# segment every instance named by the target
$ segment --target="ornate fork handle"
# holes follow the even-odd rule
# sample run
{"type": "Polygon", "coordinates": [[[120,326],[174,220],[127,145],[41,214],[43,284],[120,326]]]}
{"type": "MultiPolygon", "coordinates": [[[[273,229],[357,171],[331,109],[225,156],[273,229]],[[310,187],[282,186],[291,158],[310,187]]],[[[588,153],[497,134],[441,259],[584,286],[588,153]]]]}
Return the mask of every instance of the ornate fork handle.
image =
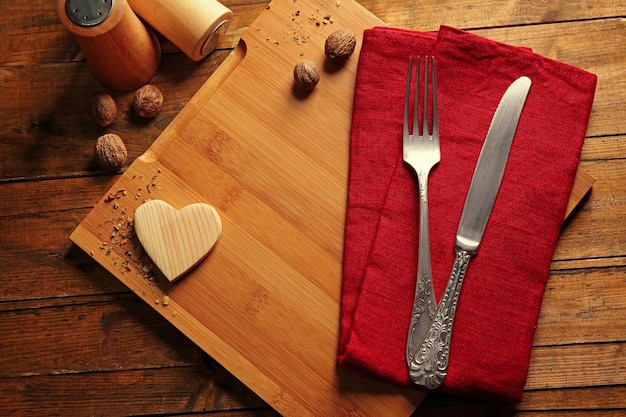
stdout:
{"type": "Polygon", "coordinates": [[[459,295],[469,262],[475,253],[461,248],[457,248],[454,265],[444,294],[439,305],[435,318],[420,348],[410,362],[409,367],[411,380],[418,386],[429,389],[434,389],[441,386],[447,374],[450,347],[451,333],[459,295]]]}
{"type": "Polygon", "coordinates": [[[437,305],[433,290],[432,275],[432,269],[430,255],[428,215],[428,201],[427,194],[428,172],[424,173],[417,173],[418,178],[420,202],[419,227],[419,247],[416,291],[411,316],[407,342],[406,355],[407,364],[409,364],[416,353],[422,342],[435,317],[437,305]]]}

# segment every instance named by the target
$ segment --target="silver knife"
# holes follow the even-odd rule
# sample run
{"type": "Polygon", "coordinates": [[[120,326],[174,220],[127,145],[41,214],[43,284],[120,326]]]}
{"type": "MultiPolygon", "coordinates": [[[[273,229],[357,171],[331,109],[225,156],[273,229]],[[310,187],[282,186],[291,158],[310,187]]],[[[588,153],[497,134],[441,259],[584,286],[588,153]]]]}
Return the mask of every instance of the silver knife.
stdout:
{"type": "Polygon", "coordinates": [[[477,162],[463,210],[456,237],[455,260],[450,277],[433,322],[422,344],[410,362],[409,369],[411,380],[418,386],[429,389],[434,389],[441,386],[447,374],[451,335],[455,311],[460,291],[470,259],[476,254],[493,207],[505,169],[510,149],[531,83],[528,77],[523,76],[514,81],[505,92],[495,112],[477,162]]]}

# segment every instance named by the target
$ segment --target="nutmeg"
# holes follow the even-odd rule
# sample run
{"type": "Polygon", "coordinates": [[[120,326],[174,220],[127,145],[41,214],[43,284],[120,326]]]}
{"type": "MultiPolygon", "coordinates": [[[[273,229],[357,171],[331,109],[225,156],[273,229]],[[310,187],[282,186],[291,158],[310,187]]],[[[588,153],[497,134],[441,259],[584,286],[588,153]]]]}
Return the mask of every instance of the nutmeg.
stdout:
{"type": "Polygon", "coordinates": [[[115,172],[121,168],[127,159],[127,149],[121,137],[116,134],[109,133],[99,137],[96,142],[95,147],[95,152],[98,163],[103,168],[111,172],[115,172]]]}
{"type": "Polygon", "coordinates": [[[117,106],[115,101],[108,93],[97,93],[92,98],[92,115],[99,126],[106,127],[113,123],[117,114],[117,106]]]}
{"type": "Polygon", "coordinates": [[[319,72],[315,64],[311,61],[306,60],[298,63],[294,68],[293,75],[297,85],[302,89],[308,91],[312,90],[316,86],[320,79],[319,72]]]}
{"type": "Polygon", "coordinates": [[[163,96],[160,90],[155,85],[148,84],[136,90],[134,97],[133,104],[133,108],[136,114],[144,118],[151,118],[156,116],[161,110],[163,102],[163,96]]]}
{"type": "Polygon", "coordinates": [[[340,29],[330,34],[327,38],[325,44],[325,54],[331,62],[339,63],[344,61],[352,55],[356,46],[356,35],[349,29],[343,28],[345,29],[340,29]]]}

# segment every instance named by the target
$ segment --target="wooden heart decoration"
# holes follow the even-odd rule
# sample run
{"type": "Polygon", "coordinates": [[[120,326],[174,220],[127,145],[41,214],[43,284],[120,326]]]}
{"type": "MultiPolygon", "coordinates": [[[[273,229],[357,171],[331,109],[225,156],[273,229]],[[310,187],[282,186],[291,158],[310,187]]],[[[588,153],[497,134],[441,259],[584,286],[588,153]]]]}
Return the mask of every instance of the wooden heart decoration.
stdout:
{"type": "Polygon", "coordinates": [[[222,224],[220,216],[212,206],[204,203],[195,203],[178,210],[162,200],[150,200],[137,208],[135,212],[134,225],[136,234],[145,251],[154,263],[171,283],[186,273],[207,257],[222,233],[222,224]]]}

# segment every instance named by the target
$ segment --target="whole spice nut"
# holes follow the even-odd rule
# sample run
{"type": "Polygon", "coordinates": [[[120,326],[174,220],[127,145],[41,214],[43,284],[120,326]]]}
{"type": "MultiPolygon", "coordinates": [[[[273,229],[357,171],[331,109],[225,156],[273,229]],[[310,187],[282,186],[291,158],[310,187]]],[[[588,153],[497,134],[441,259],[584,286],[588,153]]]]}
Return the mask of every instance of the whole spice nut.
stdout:
{"type": "Polygon", "coordinates": [[[136,90],[134,97],[133,107],[136,114],[144,118],[151,118],[156,116],[161,110],[163,102],[163,96],[160,90],[155,85],[148,84],[136,90]]]}
{"type": "Polygon", "coordinates": [[[108,93],[97,93],[92,98],[92,113],[95,120],[99,126],[106,127],[113,123],[117,114],[117,106],[115,101],[108,93]]]}
{"type": "Polygon", "coordinates": [[[356,35],[349,29],[340,29],[330,34],[327,38],[325,44],[325,54],[332,62],[339,63],[349,58],[354,52],[356,45],[356,35]]]}
{"type": "Polygon", "coordinates": [[[313,89],[317,84],[319,82],[320,78],[319,72],[315,64],[311,61],[306,60],[298,63],[294,68],[293,75],[296,82],[299,87],[304,90],[309,91],[313,89]]]}
{"type": "Polygon", "coordinates": [[[127,149],[121,137],[113,133],[109,133],[99,137],[96,142],[95,151],[98,163],[103,168],[111,172],[115,172],[121,168],[127,159],[127,149]]]}

